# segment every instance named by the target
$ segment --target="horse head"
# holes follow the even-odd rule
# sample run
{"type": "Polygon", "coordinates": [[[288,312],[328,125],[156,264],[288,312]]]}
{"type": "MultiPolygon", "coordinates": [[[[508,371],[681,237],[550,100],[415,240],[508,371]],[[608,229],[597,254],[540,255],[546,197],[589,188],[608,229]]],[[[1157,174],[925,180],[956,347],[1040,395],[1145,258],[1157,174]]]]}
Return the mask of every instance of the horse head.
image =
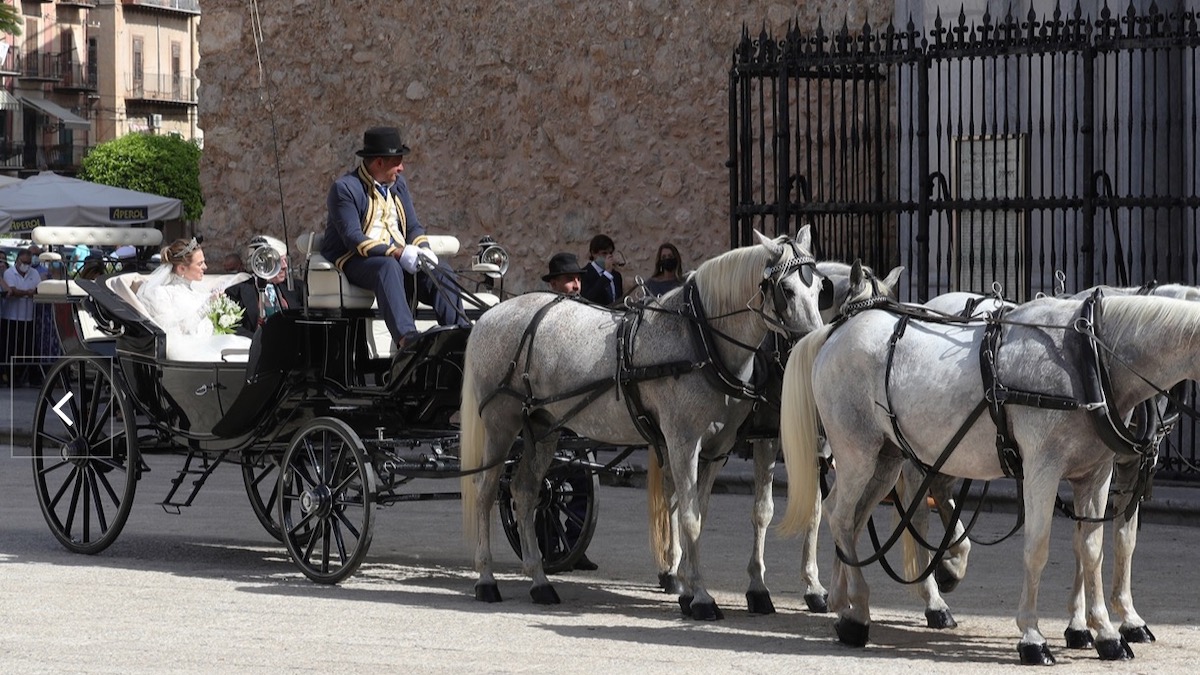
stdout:
{"type": "Polygon", "coordinates": [[[890,299],[895,299],[895,289],[898,278],[905,268],[901,266],[893,268],[885,278],[880,280],[869,266],[864,265],[859,258],[851,266],[847,290],[844,301],[838,308],[839,313],[843,315],[850,315],[858,311],[874,306],[890,299]]]}
{"type": "Polygon", "coordinates": [[[823,324],[820,309],[820,296],[823,288],[822,277],[816,273],[816,263],[811,251],[811,229],[807,224],[798,231],[795,239],[785,236],[771,240],[755,230],[759,243],[769,254],[769,260],[762,272],[760,291],[763,297],[763,308],[773,329],[798,334],[810,332],[823,324]]]}

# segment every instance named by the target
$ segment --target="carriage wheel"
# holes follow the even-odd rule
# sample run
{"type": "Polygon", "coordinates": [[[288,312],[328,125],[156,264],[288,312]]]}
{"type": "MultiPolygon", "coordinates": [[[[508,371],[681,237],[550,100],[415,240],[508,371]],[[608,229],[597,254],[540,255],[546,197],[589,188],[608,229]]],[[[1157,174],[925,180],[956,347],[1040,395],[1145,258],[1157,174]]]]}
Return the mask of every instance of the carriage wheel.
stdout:
{"type": "Polygon", "coordinates": [[[360,438],[345,422],[332,418],[317,418],[308,423],[299,433],[283,457],[279,486],[278,506],[283,540],[294,563],[311,579],[319,583],[336,584],[355,572],[366,554],[372,540],[376,487],[375,475],[360,438]]]}
{"type": "MultiPolygon", "coordinates": [[[[595,463],[595,452],[591,448],[574,451],[560,449],[543,480],[536,510],[535,522],[544,571],[549,574],[571,570],[586,551],[594,534],[597,516],[598,475],[586,467],[570,464],[573,457],[585,462],[595,463]]],[[[519,557],[522,552],[514,501],[509,485],[517,464],[515,459],[507,462],[501,482],[499,501],[501,522],[508,541],[519,557]]]]}
{"type": "Polygon", "coordinates": [[[140,471],[133,411],[126,397],[114,384],[111,373],[111,363],[104,359],[84,357],[63,359],[50,370],[36,403],[31,450],[35,487],[42,512],[52,532],[62,545],[73,553],[98,554],[115,541],[127,520],[131,508],[140,471]]]}
{"type": "Polygon", "coordinates": [[[283,534],[276,517],[278,512],[277,506],[279,494],[278,485],[280,458],[278,454],[262,453],[252,459],[244,458],[242,466],[243,479],[251,507],[258,520],[270,536],[281,542],[283,541],[283,534]]]}

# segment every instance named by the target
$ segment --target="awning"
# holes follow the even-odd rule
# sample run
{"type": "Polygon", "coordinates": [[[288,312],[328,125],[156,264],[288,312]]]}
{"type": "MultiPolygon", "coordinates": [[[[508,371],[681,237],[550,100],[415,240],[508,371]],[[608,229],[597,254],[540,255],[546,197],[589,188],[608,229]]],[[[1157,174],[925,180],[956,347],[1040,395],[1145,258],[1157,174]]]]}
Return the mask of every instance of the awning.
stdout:
{"type": "Polygon", "coordinates": [[[20,101],[4,89],[0,89],[0,110],[16,110],[20,108],[20,101]]]}
{"type": "Polygon", "coordinates": [[[19,93],[18,98],[28,105],[38,109],[45,113],[57,118],[70,128],[88,130],[92,127],[89,121],[76,115],[68,110],[57,104],[32,94],[19,93]]]}

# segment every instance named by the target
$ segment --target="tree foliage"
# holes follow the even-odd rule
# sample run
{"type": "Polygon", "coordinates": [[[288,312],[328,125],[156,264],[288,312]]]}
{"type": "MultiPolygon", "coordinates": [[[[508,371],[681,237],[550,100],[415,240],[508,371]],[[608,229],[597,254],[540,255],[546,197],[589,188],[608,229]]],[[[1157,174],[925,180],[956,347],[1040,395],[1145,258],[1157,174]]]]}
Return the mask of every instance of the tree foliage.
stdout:
{"type": "Polygon", "coordinates": [[[21,22],[15,6],[2,3],[0,3],[0,34],[8,34],[16,36],[22,35],[21,22]]]}
{"type": "Polygon", "coordinates": [[[200,149],[196,144],[173,135],[156,136],[137,133],[132,133],[95,147],[84,159],[79,177],[93,182],[180,199],[183,203],[185,220],[199,220],[204,204],[199,181],[200,149]]]}

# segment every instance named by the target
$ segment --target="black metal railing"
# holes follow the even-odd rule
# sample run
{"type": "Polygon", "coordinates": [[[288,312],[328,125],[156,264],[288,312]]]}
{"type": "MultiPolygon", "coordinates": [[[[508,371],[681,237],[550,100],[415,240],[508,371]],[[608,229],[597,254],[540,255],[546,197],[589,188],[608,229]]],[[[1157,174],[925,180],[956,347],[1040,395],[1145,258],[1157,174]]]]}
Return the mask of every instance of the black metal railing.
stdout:
{"type": "Polygon", "coordinates": [[[58,64],[59,58],[58,54],[35,51],[28,51],[23,54],[21,61],[21,77],[27,79],[53,81],[58,79],[58,64]]]}
{"type": "Polygon", "coordinates": [[[57,73],[58,77],[54,85],[59,90],[96,91],[98,84],[98,71],[94,66],[61,58],[57,64],[57,73]]]}
{"type": "Polygon", "coordinates": [[[200,4],[199,0],[122,0],[122,4],[128,6],[141,7],[181,12],[191,14],[200,14],[200,4]]]}
{"type": "Polygon", "coordinates": [[[162,74],[145,74],[139,78],[131,74],[126,74],[126,98],[130,99],[161,102],[193,104],[197,103],[197,78],[162,74]]]}
{"type": "MultiPolygon", "coordinates": [[[[1064,273],[1068,292],[1100,284],[1132,285],[1151,280],[1195,284],[1200,278],[1200,108],[1200,31],[1196,12],[1104,8],[1089,16],[1078,4],[1071,10],[995,17],[987,13],[973,22],[962,12],[947,22],[939,13],[931,25],[841,26],[835,30],[790,28],[782,38],[744,32],[734,53],[729,78],[729,167],[731,244],[749,243],[752,228],[768,233],[794,232],[801,223],[813,223],[820,257],[850,260],[859,257],[879,269],[905,265],[900,298],[917,302],[950,290],[989,291],[994,281],[1015,301],[1055,291],[1055,274],[1064,273]]],[[[1185,423],[1169,444],[1168,468],[1199,479],[1193,426],[1185,423]]]]}

